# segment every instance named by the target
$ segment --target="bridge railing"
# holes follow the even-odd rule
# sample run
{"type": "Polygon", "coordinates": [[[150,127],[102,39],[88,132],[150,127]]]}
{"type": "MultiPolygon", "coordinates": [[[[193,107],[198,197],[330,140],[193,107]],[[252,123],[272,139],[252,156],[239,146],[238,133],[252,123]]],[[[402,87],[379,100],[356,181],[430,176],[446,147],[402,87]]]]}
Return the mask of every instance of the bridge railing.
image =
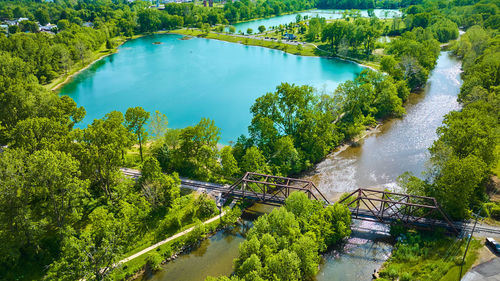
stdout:
{"type": "Polygon", "coordinates": [[[338,202],[347,205],[350,209],[354,218],[376,221],[386,223],[399,222],[408,225],[438,225],[443,223],[454,232],[458,233],[454,225],[440,207],[434,197],[429,197],[405,194],[371,189],[360,189],[356,190],[338,202]]]}
{"type": "Polygon", "coordinates": [[[303,192],[307,194],[309,198],[324,202],[326,204],[330,204],[326,198],[316,187],[312,182],[304,180],[263,174],[250,172],[246,172],[244,176],[232,185],[229,188],[225,193],[225,197],[230,196],[247,197],[259,200],[265,202],[283,203],[292,192],[303,192]]]}

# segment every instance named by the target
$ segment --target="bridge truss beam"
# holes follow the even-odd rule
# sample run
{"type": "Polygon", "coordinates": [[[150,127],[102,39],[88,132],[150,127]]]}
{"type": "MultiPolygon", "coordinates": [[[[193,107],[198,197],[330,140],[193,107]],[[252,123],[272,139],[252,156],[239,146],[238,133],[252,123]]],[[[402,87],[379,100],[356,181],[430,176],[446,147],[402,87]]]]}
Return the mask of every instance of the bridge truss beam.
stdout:
{"type": "Polygon", "coordinates": [[[445,227],[453,232],[458,234],[456,227],[442,210],[435,199],[432,197],[419,196],[371,189],[360,189],[356,190],[338,202],[347,205],[352,213],[352,217],[356,219],[385,223],[390,224],[399,222],[407,226],[426,228],[437,226],[445,227]]]}
{"type": "Polygon", "coordinates": [[[228,197],[230,196],[242,199],[253,199],[264,203],[283,204],[290,194],[294,192],[302,192],[307,194],[308,198],[321,201],[325,204],[329,204],[329,202],[326,198],[317,188],[312,182],[304,180],[263,174],[250,172],[246,172],[244,176],[228,188],[228,190],[224,192],[223,196],[228,197]]]}

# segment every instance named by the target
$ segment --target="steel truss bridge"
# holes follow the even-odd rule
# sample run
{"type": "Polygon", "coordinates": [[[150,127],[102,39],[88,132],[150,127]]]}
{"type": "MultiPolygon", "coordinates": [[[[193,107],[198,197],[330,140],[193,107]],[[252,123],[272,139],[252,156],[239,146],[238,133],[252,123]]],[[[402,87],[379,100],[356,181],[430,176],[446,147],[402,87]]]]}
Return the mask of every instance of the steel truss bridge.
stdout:
{"type": "MultiPolygon", "coordinates": [[[[389,224],[401,224],[407,227],[430,229],[437,227],[442,227],[455,234],[459,234],[461,229],[468,226],[460,222],[452,222],[440,207],[435,198],[371,189],[359,188],[341,199],[337,203],[344,204],[350,209],[353,219],[389,224]]],[[[303,192],[311,199],[319,201],[325,206],[332,204],[311,181],[298,179],[248,172],[232,185],[223,185],[181,178],[181,187],[198,190],[202,189],[219,192],[223,199],[250,200],[265,204],[282,205],[292,192],[303,192]]],[[[140,176],[140,172],[128,169],[121,169],[125,175],[136,179],[140,176]]]]}

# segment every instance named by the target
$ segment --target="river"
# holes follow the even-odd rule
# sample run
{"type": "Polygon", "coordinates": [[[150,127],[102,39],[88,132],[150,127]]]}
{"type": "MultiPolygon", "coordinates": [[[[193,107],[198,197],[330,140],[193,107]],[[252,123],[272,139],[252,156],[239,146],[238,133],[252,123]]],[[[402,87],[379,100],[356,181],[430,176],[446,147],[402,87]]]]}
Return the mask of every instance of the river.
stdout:
{"type": "MultiPolygon", "coordinates": [[[[392,120],[379,127],[379,129],[361,141],[359,147],[350,147],[332,154],[317,166],[315,174],[309,178],[314,180],[320,189],[331,198],[336,198],[343,192],[362,187],[382,187],[395,188],[395,178],[407,170],[419,176],[424,169],[429,156],[427,149],[437,137],[435,131],[442,121],[444,115],[450,111],[460,109],[456,99],[461,83],[460,75],[461,63],[447,52],[442,52],[423,92],[412,96],[406,105],[407,113],[404,118],[392,120]]],[[[316,279],[320,281],[369,281],[374,270],[379,268],[390,255],[392,248],[387,226],[370,222],[354,221],[352,234],[346,242],[324,254],[321,267],[316,279]]],[[[180,257],[179,260],[164,265],[163,270],[152,276],[145,276],[142,280],[159,281],[174,281],[179,280],[202,281],[208,276],[226,275],[231,273],[232,260],[236,257],[239,242],[243,241],[241,228],[236,230],[224,231],[204,241],[200,247],[191,253],[180,257]]]]}
{"type": "Polygon", "coordinates": [[[333,91],[339,83],[355,78],[364,68],[354,63],[333,59],[296,56],[276,50],[201,38],[182,40],[180,35],[169,34],[149,36],[130,41],[121,46],[118,53],[102,59],[77,75],[67,84],[61,88],[60,93],[72,97],[78,105],[85,107],[87,115],[79,127],[83,127],[113,110],[124,112],[130,107],[141,106],[149,112],[159,111],[167,115],[170,128],[180,128],[197,124],[202,117],[211,118],[221,130],[221,141],[226,144],[237,139],[239,135],[247,133],[247,128],[251,120],[250,107],[259,96],[274,90],[282,81],[302,85],[307,84],[322,90],[333,91]]]}
{"type": "Polygon", "coordinates": [[[441,124],[446,113],[461,108],[456,99],[462,82],[460,76],[462,63],[447,52],[441,52],[435,68],[432,72],[423,93],[411,95],[406,105],[407,114],[401,119],[394,119],[383,124],[374,132],[360,141],[358,147],[349,147],[331,154],[323,161],[317,165],[313,175],[309,177],[326,196],[331,199],[337,198],[340,193],[367,187],[381,187],[397,190],[396,178],[407,170],[417,176],[421,176],[429,156],[428,149],[437,137],[436,130],[441,124]]]}
{"type": "MultiPolygon", "coordinates": [[[[202,116],[214,119],[222,131],[223,142],[234,140],[240,134],[245,132],[250,120],[249,107],[258,96],[273,90],[276,85],[283,81],[310,85],[331,90],[343,81],[354,78],[363,68],[355,64],[332,59],[303,57],[286,54],[280,51],[204,39],[179,40],[182,36],[172,35],[146,37],[128,42],[120,48],[120,52],[98,62],[78,75],[62,89],[60,93],[69,95],[86,108],[87,116],[81,127],[112,110],[124,111],[131,106],[142,106],[149,111],[159,110],[168,116],[171,127],[177,128],[195,124],[202,116]]],[[[315,182],[319,189],[331,199],[338,198],[339,194],[361,187],[374,187],[396,189],[395,180],[402,172],[409,171],[419,176],[425,168],[425,163],[429,157],[427,149],[436,138],[436,131],[446,113],[460,108],[456,98],[461,84],[460,75],[460,62],[443,51],[422,94],[412,95],[406,105],[407,115],[403,118],[387,122],[361,141],[359,147],[349,147],[333,153],[315,167],[314,171],[308,178],[315,182]]],[[[325,254],[317,280],[330,280],[362,281],[371,279],[371,273],[383,263],[392,249],[386,235],[387,229],[372,223],[356,222],[353,234],[346,243],[325,254]]],[[[237,228],[229,231],[223,231],[204,241],[199,248],[164,266],[162,271],[143,278],[156,281],[177,280],[202,280],[209,275],[214,276],[231,273],[232,260],[237,254],[238,244],[243,240],[242,231],[237,228]]]]}
{"type": "MultiPolygon", "coordinates": [[[[309,18],[316,17],[322,17],[326,19],[338,19],[342,18],[342,15],[345,10],[326,9],[315,9],[312,10],[285,15],[268,18],[260,19],[238,23],[233,25],[235,26],[237,34],[241,32],[246,33],[248,28],[252,28],[253,32],[257,32],[259,26],[263,25],[268,30],[272,27],[276,27],[282,24],[296,23],[296,16],[300,14],[303,19],[305,15],[309,18]]],[[[381,18],[392,18],[398,16],[400,17],[402,14],[399,10],[389,9],[374,9],[374,13],[376,17],[381,18]]],[[[361,17],[368,17],[368,10],[359,10],[361,17]]]]}

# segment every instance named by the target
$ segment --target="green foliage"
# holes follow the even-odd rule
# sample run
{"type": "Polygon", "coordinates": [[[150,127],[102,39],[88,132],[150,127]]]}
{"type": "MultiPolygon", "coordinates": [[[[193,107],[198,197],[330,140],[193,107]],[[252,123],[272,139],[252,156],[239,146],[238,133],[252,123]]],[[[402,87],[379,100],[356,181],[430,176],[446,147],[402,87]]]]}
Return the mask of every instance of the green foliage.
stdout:
{"type": "Polygon", "coordinates": [[[0,154],[0,172],[1,190],[0,205],[5,211],[1,213],[0,218],[1,231],[0,236],[3,242],[1,248],[0,268],[13,268],[22,260],[30,260],[33,253],[40,252],[49,257],[53,249],[50,240],[60,243],[66,232],[71,230],[83,215],[83,210],[88,183],[79,179],[78,163],[75,159],[63,152],[43,150],[30,154],[22,150],[8,149],[0,154]]]}
{"type": "Polygon", "coordinates": [[[218,150],[217,145],[220,139],[220,129],[216,127],[213,121],[208,119],[203,118],[197,125],[184,128],[180,132],[178,142],[178,146],[169,151],[167,157],[167,171],[177,171],[180,175],[206,181],[217,180],[217,174],[219,169],[218,158],[218,150]]]}
{"type": "Polygon", "coordinates": [[[113,214],[108,211],[103,207],[99,207],[92,212],[89,217],[91,223],[90,228],[85,229],[78,237],[72,235],[65,239],[62,249],[61,258],[52,265],[47,276],[50,280],[78,280],[84,278],[88,280],[102,280],[113,270],[112,265],[116,260],[121,246],[123,243],[122,236],[125,230],[119,220],[115,218],[113,214]],[[108,270],[100,270],[104,268],[108,268],[108,270]]]}
{"type": "Polygon", "coordinates": [[[187,195],[176,199],[172,203],[168,213],[158,222],[159,225],[155,233],[157,240],[161,240],[163,238],[174,234],[183,228],[184,226],[189,225],[197,221],[202,221],[217,214],[218,210],[214,201],[209,198],[205,195],[200,195],[197,199],[192,195],[187,195]]]}
{"type": "Polygon", "coordinates": [[[222,174],[224,176],[227,178],[231,178],[236,175],[240,174],[240,169],[236,160],[233,155],[231,146],[226,146],[221,149],[220,154],[221,158],[222,174]]]}
{"type": "Polygon", "coordinates": [[[458,99],[465,105],[461,111],[448,113],[445,117],[443,124],[437,131],[439,137],[430,149],[431,155],[431,163],[426,182],[418,189],[420,193],[436,197],[445,210],[455,219],[468,218],[470,211],[478,211],[486,198],[485,187],[489,174],[498,161],[498,155],[494,152],[499,136],[498,132],[499,118],[497,107],[499,103],[498,92],[498,73],[492,69],[498,69],[498,43],[488,31],[479,26],[472,26],[453,47],[455,53],[463,58],[464,80],[458,99]]]}
{"type": "Polygon", "coordinates": [[[157,251],[151,251],[146,258],[146,265],[153,271],[157,271],[161,269],[161,265],[164,259],[157,251]]]}
{"type": "Polygon", "coordinates": [[[177,174],[175,173],[171,175],[166,175],[162,173],[159,163],[156,159],[150,157],[145,160],[141,171],[142,175],[137,184],[140,186],[144,198],[154,207],[168,207],[179,197],[180,191],[180,180],[177,174]]]}
{"type": "Polygon", "coordinates": [[[457,38],[459,33],[458,31],[458,27],[456,23],[448,19],[443,18],[438,21],[437,21],[430,27],[434,34],[437,40],[441,42],[447,42],[449,41],[457,38]]]}
{"type": "MultiPolygon", "coordinates": [[[[447,237],[440,233],[411,232],[401,231],[400,238],[394,247],[392,254],[388,261],[384,265],[384,269],[379,273],[383,280],[433,280],[437,281],[442,280],[456,280],[462,258],[465,248],[466,240],[457,241],[447,237]],[[450,248],[455,246],[455,242],[459,244],[459,252],[450,252],[450,248]]],[[[481,242],[473,240],[470,246],[463,272],[464,274],[471,267],[472,263],[477,257],[477,250],[481,247],[481,242]]]]}
{"type": "MultiPolygon", "coordinates": [[[[141,245],[150,244],[217,213],[216,205],[207,197],[179,196],[179,179],[175,171],[184,176],[212,181],[226,181],[248,170],[285,175],[294,174],[311,167],[343,140],[353,136],[379,118],[398,116],[405,113],[400,104],[408,98],[409,92],[423,87],[440,51],[439,43],[457,38],[457,25],[468,30],[451,48],[463,61],[463,84],[459,98],[464,106],[462,111],[449,114],[438,133],[439,139],[431,149],[432,158],[431,167],[424,181],[408,175],[401,178],[402,185],[412,193],[436,196],[453,217],[462,218],[485,202],[484,184],[490,171],[498,161],[494,148],[498,140],[498,66],[499,62],[497,29],[499,25],[498,6],[490,1],[472,4],[465,1],[446,3],[429,2],[409,7],[404,17],[394,19],[390,26],[375,18],[361,19],[358,12],[345,12],[344,19],[328,24],[321,18],[311,18],[307,30],[301,21],[299,31],[310,41],[317,41],[320,36],[342,55],[359,54],[371,59],[376,39],[381,34],[402,35],[389,43],[380,66],[389,76],[365,72],[357,80],[343,84],[334,95],[319,95],[309,87],[281,84],[275,92],[260,97],[252,107],[252,121],[248,138],[240,138],[234,146],[218,150],[219,130],[210,120],[202,119],[198,125],[182,129],[167,129],[167,118],[159,113],[153,114],[149,126],[150,134],[158,144],[153,145],[152,154],[155,158],[146,158],[143,164],[143,176],[137,183],[123,178],[119,169],[124,163],[123,155],[137,139],[142,154],[149,114],[140,108],[130,108],[126,114],[111,112],[82,130],[73,128],[86,114],[71,98],[54,94],[41,86],[86,65],[105,49],[112,49],[117,37],[180,27],[200,27],[206,31],[212,26],[317,7],[363,8],[408,6],[412,1],[272,0],[268,1],[238,1],[217,9],[191,4],[166,3],[165,10],[147,9],[148,3],[141,1],[116,1],[78,2],[0,1],[0,14],[4,19],[30,18],[8,29],[9,35],[0,37],[0,144],[9,146],[0,155],[0,260],[0,279],[19,279],[21,275],[51,264],[46,278],[53,280],[106,279],[110,272],[100,270],[141,245]],[[39,32],[35,21],[57,23],[56,35],[39,32]],[[93,22],[93,28],[82,26],[84,22],[93,22]],[[160,167],[170,175],[160,173],[160,167]]],[[[347,208],[337,205],[324,208],[293,194],[283,209],[263,218],[256,226],[240,253],[235,271],[242,275],[220,280],[249,280],[311,278],[317,272],[318,253],[349,234],[350,219],[347,208]]],[[[426,275],[431,267],[442,273],[441,264],[402,274],[398,268],[389,269],[401,279],[416,278],[432,280],[434,274],[426,275]]],[[[424,252],[412,247],[403,253],[408,261],[423,256],[424,252]]],[[[493,204],[484,208],[493,217],[499,216],[498,206],[493,204]]],[[[193,233],[192,240],[198,239],[213,226],[193,233]]],[[[235,221],[239,214],[236,210],[226,217],[228,222],[235,221]]]]}
{"type": "Polygon", "coordinates": [[[320,259],[319,252],[326,250],[326,246],[321,247],[322,243],[329,246],[350,235],[350,216],[349,211],[345,206],[336,205],[325,208],[318,202],[308,199],[305,193],[296,192],[291,194],[284,206],[258,218],[247,234],[247,238],[239,247],[239,255],[235,262],[235,270],[236,276],[245,280],[307,280],[312,278],[316,275],[320,259]]]}
{"type": "Polygon", "coordinates": [[[143,160],[143,156],[142,143],[147,140],[147,132],[145,126],[149,118],[150,114],[141,107],[128,108],[125,115],[125,125],[130,132],[134,134],[137,138],[139,143],[140,151],[141,163],[143,160]]]}
{"type": "Polygon", "coordinates": [[[261,152],[257,147],[252,147],[248,149],[247,149],[245,154],[242,159],[241,163],[241,167],[242,171],[249,172],[269,173],[269,168],[264,157],[261,152]]]}

